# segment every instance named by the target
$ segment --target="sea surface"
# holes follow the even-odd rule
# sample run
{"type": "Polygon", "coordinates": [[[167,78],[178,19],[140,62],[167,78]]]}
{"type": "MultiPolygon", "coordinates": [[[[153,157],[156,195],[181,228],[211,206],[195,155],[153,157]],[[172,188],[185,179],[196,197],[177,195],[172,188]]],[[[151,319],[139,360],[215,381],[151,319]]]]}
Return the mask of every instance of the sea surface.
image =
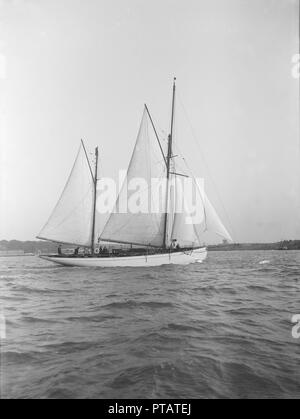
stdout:
{"type": "Polygon", "coordinates": [[[211,252],[204,263],[185,267],[179,266],[139,269],[88,269],[59,267],[35,257],[20,257],[0,258],[0,317],[2,324],[0,379],[1,398],[300,398],[300,341],[292,337],[292,316],[300,313],[300,252],[211,252]],[[2,325],[6,320],[6,334],[2,325]]]}

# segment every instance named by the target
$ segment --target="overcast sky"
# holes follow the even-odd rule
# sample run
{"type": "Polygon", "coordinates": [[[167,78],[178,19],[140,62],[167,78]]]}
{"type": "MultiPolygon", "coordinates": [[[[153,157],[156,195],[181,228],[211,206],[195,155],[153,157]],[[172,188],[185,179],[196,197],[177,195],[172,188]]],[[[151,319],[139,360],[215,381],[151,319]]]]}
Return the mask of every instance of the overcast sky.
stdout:
{"type": "MultiPolygon", "coordinates": [[[[298,0],[21,0],[0,0],[0,164],[1,205],[0,210],[0,239],[33,239],[46,221],[61,192],[78,150],[80,138],[84,138],[90,151],[99,144],[101,156],[100,176],[114,176],[118,169],[126,169],[135,141],[144,103],[148,104],[159,127],[167,132],[169,127],[172,78],[177,75],[179,96],[189,117],[198,145],[192,135],[177,139],[197,174],[205,178],[206,191],[236,242],[260,242],[300,238],[299,81],[291,76],[291,58],[299,49],[298,18],[298,0]]],[[[182,106],[178,104],[177,113],[183,112],[182,106]]]]}

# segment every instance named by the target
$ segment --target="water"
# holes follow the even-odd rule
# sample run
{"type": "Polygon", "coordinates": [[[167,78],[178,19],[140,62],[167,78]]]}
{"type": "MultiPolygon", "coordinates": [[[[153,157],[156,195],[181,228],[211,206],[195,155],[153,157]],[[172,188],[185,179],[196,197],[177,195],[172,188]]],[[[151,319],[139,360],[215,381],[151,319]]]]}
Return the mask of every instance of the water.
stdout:
{"type": "Polygon", "coordinates": [[[88,269],[59,267],[34,257],[0,258],[0,302],[6,321],[6,338],[1,341],[1,396],[5,398],[229,398],[235,397],[300,398],[300,340],[292,339],[292,316],[300,313],[300,252],[211,252],[206,262],[186,267],[164,267],[152,269],[88,269]]]}

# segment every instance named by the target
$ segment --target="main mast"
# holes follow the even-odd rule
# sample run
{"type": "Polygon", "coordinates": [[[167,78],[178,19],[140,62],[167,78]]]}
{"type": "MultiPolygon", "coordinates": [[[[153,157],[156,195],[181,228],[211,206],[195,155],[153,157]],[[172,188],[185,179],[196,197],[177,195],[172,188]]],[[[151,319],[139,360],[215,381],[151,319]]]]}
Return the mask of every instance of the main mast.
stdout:
{"type": "Polygon", "coordinates": [[[91,244],[91,253],[94,254],[95,242],[95,234],[96,214],[96,209],[97,191],[98,171],[98,157],[99,153],[98,151],[98,147],[96,147],[95,152],[95,156],[96,160],[95,165],[95,172],[93,177],[94,185],[94,193],[93,210],[92,225],[91,244]]]}
{"type": "Polygon", "coordinates": [[[174,123],[175,105],[176,83],[176,78],[174,78],[173,86],[172,109],[171,122],[171,126],[170,133],[168,137],[168,143],[167,166],[167,179],[166,202],[165,224],[164,229],[164,248],[168,248],[168,222],[169,200],[169,186],[170,182],[171,166],[171,161],[173,157],[173,137],[174,123]]]}

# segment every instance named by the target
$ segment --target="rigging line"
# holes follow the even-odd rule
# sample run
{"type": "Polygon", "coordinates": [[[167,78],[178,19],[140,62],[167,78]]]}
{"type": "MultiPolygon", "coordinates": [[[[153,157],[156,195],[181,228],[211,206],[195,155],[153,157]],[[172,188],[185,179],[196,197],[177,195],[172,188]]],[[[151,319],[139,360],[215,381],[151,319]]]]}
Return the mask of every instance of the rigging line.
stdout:
{"type": "Polygon", "coordinates": [[[156,129],[152,118],[148,108],[146,104],[145,103],[145,108],[149,117],[151,124],[155,133],[156,138],[158,142],[160,149],[166,165],[167,167],[167,163],[166,158],[164,154],[160,139],[159,138],[158,134],[156,129]]]}
{"type": "Polygon", "coordinates": [[[84,151],[87,161],[90,171],[93,181],[94,183],[95,181],[95,180],[93,172],[91,166],[90,161],[88,157],[87,151],[85,147],[85,145],[82,139],[81,138],[81,143],[83,147],[84,151]]]}
{"type": "Polygon", "coordinates": [[[180,94],[178,94],[179,102],[184,112],[187,121],[189,125],[192,136],[192,137],[202,156],[203,161],[206,167],[207,172],[212,184],[214,188],[219,201],[222,207],[224,213],[226,217],[231,229],[234,234],[234,236],[236,236],[234,228],[230,218],[223,202],[221,198],[221,196],[211,173],[208,165],[204,156],[204,154],[197,137],[187,112],[182,100],[180,94]]]}
{"type": "Polygon", "coordinates": [[[160,132],[161,132],[162,136],[161,140],[165,142],[166,144],[168,140],[167,138],[168,134],[167,133],[164,129],[162,129],[160,125],[157,121],[157,119],[152,117],[153,122],[155,122],[155,127],[157,127],[160,132]]]}

